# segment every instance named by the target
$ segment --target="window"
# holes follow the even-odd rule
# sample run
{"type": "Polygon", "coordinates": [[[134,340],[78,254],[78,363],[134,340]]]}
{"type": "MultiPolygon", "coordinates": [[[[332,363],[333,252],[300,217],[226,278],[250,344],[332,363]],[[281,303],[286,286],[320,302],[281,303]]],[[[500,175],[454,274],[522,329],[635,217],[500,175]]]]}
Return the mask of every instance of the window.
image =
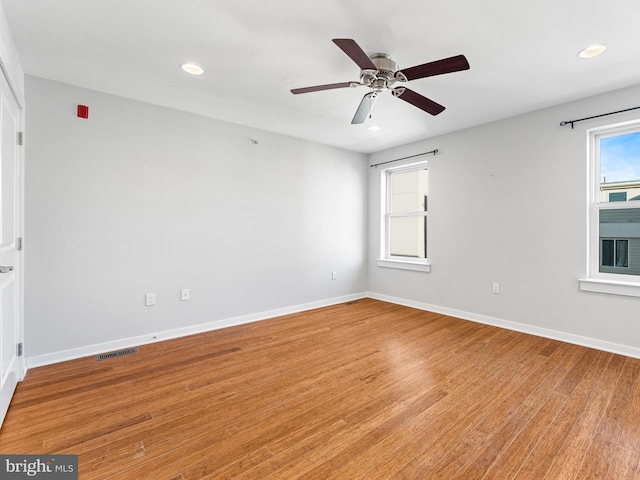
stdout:
{"type": "Polygon", "coordinates": [[[427,260],[428,244],[427,230],[428,200],[428,171],[426,161],[415,165],[387,169],[382,171],[383,198],[384,202],[383,209],[384,213],[382,239],[382,257],[378,262],[379,266],[409,269],[414,270],[429,271],[429,265],[427,260]]]}
{"type": "Polygon", "coordinates": [[[597,128],[589,131],[590,172],[589,233],[589,278],[581,281],[581,288],[585,290],[636,296],[640,296],[640,122],[631,122],[614,126],[597,128]]]}
{"type": "Polygon", "coordinates": [[[621,192],[610,192],[609,195],[609,202],[626,201],[627,201],[627,193],[628,192],[625,191],[621,192]]]}
{"type": "Polygon", "coordinates": [[[628,268],[628,246],[629,240],[625,239],[624,240],[618,239],[601,239],[600,267],[628,268]]]}

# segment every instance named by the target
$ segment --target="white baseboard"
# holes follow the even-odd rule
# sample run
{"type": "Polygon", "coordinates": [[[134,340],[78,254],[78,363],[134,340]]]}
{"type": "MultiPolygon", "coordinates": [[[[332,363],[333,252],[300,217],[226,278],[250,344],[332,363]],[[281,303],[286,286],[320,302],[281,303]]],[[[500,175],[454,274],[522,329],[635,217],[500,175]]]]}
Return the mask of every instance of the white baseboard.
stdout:
{"type": "Polygon", "coordinates": [[[537,336],[556,340],[635,358],[640,358],[640,349],[629,346],[554,330],[534,326],[488,316],[468,312],[410,300],[370,292],[366,295],[370,298],[450,316],[479,323],[490,325],[537,336]]]}
{"type": "Polygon", "coordinates": [[[350,295],[242,316],[171,330],[141,336],[128,338],[30,357],[26,359],[28,369],[104,353],[215,330],[305,311],[364,298],[371,298],[387,302],[410,307],[489,325],[596,349],[635,358],[640,358],[640,349],[633,347],[530,325],[430,304],[371,292],[350,295]]]}
{"type": "Polygon", "coordinates": [[[26,358],[28,368],[33,368],[113,351],[182,337],[263,320],[280,316],[347,302],[367,297],[366,292],[339,297],[288,307],[205,323],[182,328],[133,337],[61,351],[26,358]]]}

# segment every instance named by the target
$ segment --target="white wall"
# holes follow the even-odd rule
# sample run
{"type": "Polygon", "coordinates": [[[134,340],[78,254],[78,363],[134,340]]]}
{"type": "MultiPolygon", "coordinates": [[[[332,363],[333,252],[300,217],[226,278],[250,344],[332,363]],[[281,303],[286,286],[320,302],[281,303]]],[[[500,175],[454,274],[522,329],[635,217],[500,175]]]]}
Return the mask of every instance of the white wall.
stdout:
{"type": "Polygon", "coordinates": [[[26,347],[30,365],[46,363],[152,338],[157,332],[186,331],[201,324],[252,319],[264,312],[277,313],[296,306],[313,306],[366,292],[367,163],[366,156],[131,100],[28,76],[27,80],[26,293],[26,347]],[[90,106],[89,120],[75,117],[77,103],[90,106]],[[148,308],[144,303],[145,292],[156,292],[158,305],[148,308]],[[180,302],[180,288],[191,288],[191,301],[180,302]],[[339,277],[333,282],[330,272],[337,271],[339,277]]]}
{"type": "Polygon", "coordinates": [[[20,107],[23,108],[24,100],[24,74],[4,11],[1,1],[0,3],[0,66],[4,71],[13,92],[20,107]]]}
{"type": "Polygon", "coordinates": [[[438,137],[371,155],[371,164],[437,149],[439,154],[429,158],[429,256],[432,263],[431,273],[405,271],[376,267],[375,263],[379,250],[380,208],[380,171],[371,167],[369,175],[370,206],[369,229],[369,290],[378,297],[454,314],[463,317],[563,339],[640,357],[640,298],[580,292],[577,279],[586,277],[587,128],[637,118],[638,111],[577,124],[574,129],[559,126],[559,122],[637,106],[640,90],[638,86],[438,137]],[[500,282],[500,295],[492,294],[492,282],[500,282]]]}
{"type": "Polygon", "coordinates": [[[31,365],[35,365],[170,336],[360,296],[368,290],[372,296],[640,357],[639,299],[579,291],[577,279],[586,276],[587,128],[634,118],[633,112],[561,128],[559,122],[637,105],[640,87],[626,89],[415,143],[369,156],[372,164],[438,148],[439,154],[430,158],[429,239],[431,274],[375,267],[379,247],[380,209],[379,169],[368,168],[362,155],[37,78],[27,77],[26,349],[31,365]],[[90,105],[90,120],[75,118],[76,104],[90,105]],[[156,292],[159,303],[154,307],[144,307],[144,293],[156,292]],[[192,300],[180,303],[179,289],[191,288],[192,300]],[[500,281],[501,294],[491,294],[491,284],[500,281]],[[339,280],[330,280],[335,269],[339,280]]]}

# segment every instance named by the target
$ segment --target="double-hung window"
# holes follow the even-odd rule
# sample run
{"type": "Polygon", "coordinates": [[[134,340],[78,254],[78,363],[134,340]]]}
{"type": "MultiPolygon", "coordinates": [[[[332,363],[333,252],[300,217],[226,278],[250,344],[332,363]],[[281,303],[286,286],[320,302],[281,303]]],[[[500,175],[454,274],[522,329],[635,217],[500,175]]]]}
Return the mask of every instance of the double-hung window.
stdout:
{"type": "Polygon", "coordinates": [[[428,181],[429,177],[426,161],[408,166],[387,169],[382,171],[383,223],[381,238],[381,257],[378,261],[378,266],[424,271],[429,271],[427,227],[428,223],[428,181]]]}
{"type": "Polygon", "coordinates": [[[582,290],[636,296],[640,296],[640,122],[628,122],[620,125],[596,128],[589,131],[590,192],[589,197],[588,278],[580,281],[582,290]]]}

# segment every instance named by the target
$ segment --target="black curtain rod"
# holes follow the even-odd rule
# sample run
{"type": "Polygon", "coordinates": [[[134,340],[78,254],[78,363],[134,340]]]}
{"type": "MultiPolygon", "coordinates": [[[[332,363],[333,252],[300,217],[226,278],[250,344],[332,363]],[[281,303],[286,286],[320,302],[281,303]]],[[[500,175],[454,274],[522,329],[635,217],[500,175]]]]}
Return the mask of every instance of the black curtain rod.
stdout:
{"type": "Polygon", "coordinates": [[[383,162],[376,164],[370,165],[370,167],[378,167],[378,166],[403,160],[425,155],[431,154],[436,155],[438,151],[439,150],[435,149],[434,150],[427,152],[417,154],[389,161],[383,162]]]}
{"type": "Polygon", "coordinates": [[[560,122],[560,126],[564,126],[570,123],[572,130],[574,127],[574,123],[577,123],[583,121],[601,117],[615,114],[622,113],[638,109],[640,109],[640,106],[634,107],[622,110],[607,113],[588,117],[583,118],[575,120],[564,121],[560,122]]]}

